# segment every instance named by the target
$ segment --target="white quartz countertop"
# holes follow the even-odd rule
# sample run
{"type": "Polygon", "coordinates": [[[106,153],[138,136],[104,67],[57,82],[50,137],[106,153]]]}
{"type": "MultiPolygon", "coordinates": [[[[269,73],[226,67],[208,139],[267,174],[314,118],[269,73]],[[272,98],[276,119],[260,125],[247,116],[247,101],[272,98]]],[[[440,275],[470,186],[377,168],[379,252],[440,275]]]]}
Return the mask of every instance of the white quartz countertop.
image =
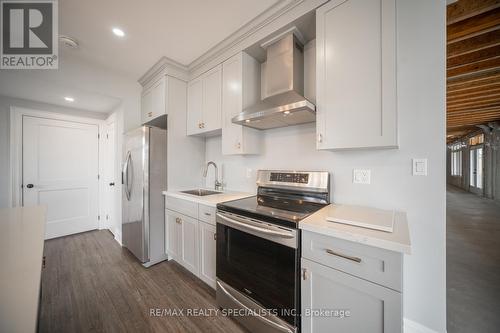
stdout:
{"type": "Polygon", "coordinates": [[[46,210],[41,206],[23,207],[4,209],[0,209],[0,332],[36,332],[37,323],[44,242],[46,210]]]}
{"type": "Polygon", "coordinates": [[[329,216],[333,215],[332,212],[335,208],[335,204],[331,204],[302,220],[299,224],[300,229],[346,240],[376,247],[388,250],[407,254],[411,254],[411,245],[407,220],[405,212],[396,212],[394,224],[394,228],[392,233],[328,221],[325,219],[329,216]]]}
{"type": "Polygon", "coordinates": [[[190,201],[205,205],[207,206],[214,207],[219,203],[235,200],[248,197],[255,195],[256,194],[244,192],[225,191],[218,194],[214,194],[210,195],[202,196],[193,195],[180,192],[183,190],[174,190],[172,191],[163,191],[162,193],[167,196],[190,201]]]}

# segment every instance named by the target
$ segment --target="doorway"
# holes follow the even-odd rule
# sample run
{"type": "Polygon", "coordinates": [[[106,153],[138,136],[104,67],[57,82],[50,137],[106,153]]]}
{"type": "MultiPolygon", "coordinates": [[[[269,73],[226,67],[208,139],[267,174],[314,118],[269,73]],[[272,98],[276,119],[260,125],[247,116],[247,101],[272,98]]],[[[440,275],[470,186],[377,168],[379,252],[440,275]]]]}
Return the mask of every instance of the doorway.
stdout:
{"type": "Polygon", "coordinates": [[[469,191],[478,194],[482,195],[484,191],[484,153],[483,146],[475,146],[470,149],[470,162],[469,160],[470,165],[469,186],[469,191]]]}

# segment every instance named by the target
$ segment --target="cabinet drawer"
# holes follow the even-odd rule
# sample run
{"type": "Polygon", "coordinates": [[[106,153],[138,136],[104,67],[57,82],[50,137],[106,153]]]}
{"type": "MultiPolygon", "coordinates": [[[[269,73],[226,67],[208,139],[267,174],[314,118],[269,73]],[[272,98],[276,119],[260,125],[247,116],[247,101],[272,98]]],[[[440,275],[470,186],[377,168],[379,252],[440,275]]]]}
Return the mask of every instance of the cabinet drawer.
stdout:
{"type": "Polygon", "coordinates": [[[198,212],[199,220],[210,224],[215,225],[215,217],[216,211],[215,207],[211,207],[203,205],[202,206],[200,203],[198,212]]]}
{"type": "Polygon", "coordinates": [[[402,291],[402,255],[399,253],[385,250],[336,238],[322,235],[306,231],[303,231],[302,238],[302,257],[306,258],[319,263],[367,280],[390,288],[398,291],[402,291]]]}
{"type": "Polygon", "coordinates": [[[167,195],[166,197],[165,195],[165,208],[192,217],[196,219],[198,219],[198,204],[190,201],[171,197],[167,195]]]}

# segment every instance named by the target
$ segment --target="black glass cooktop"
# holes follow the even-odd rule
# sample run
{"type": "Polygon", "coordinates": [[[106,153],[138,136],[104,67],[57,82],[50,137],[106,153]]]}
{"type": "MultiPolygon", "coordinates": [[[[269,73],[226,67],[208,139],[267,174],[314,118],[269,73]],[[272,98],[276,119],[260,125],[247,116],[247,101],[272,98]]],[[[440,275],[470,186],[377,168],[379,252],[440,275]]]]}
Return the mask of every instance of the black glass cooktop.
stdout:
{"type": "Polygon", "coordinates": [[[245,198],[218,204],[216,208],[257,219],[262,219],[291,227],[296,228],[298,222],[326,205],[323,203],[319,203],[307,201],[299,197],[277,197],[265,195],[259,195],[251,197],[245,198]]]}

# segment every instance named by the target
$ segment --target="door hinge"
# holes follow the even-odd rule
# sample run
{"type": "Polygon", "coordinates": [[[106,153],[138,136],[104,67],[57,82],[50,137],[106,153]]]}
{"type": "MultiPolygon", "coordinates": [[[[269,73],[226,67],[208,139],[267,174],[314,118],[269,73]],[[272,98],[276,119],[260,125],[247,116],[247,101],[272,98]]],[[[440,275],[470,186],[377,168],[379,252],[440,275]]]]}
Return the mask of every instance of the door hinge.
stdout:
{"type": "Polygon", "coordinates": [[[107,134],[106,133],[106,138],[109,139],[109,135],[107,134]]]}
{"type": "Polygon", "coordinates": [[[98,139],[100,139],[100,134],[97,135],[98,139]]]}
{"type": "Polygon", "coordinates": [[[97,218],[98,218],[99,221],[100,219],[100,215],[99,214],[97,218]]]}
{"type": "Polygon", "coordinates": [[[302,270],[302,279],[305,280],[306,280],[308,276],[307,275],[307,270],[308,269],[304,268],[302,270]]]}
{"type": "Polygon", "coordinates": [[[109,215],[106,215],[106,220],[109,220],[109,215]]]}
{"type": "Polygon", "coordinates": [[[97,177],[98,181],[100,179],[100,175],[98,173],[97,177]]]}

